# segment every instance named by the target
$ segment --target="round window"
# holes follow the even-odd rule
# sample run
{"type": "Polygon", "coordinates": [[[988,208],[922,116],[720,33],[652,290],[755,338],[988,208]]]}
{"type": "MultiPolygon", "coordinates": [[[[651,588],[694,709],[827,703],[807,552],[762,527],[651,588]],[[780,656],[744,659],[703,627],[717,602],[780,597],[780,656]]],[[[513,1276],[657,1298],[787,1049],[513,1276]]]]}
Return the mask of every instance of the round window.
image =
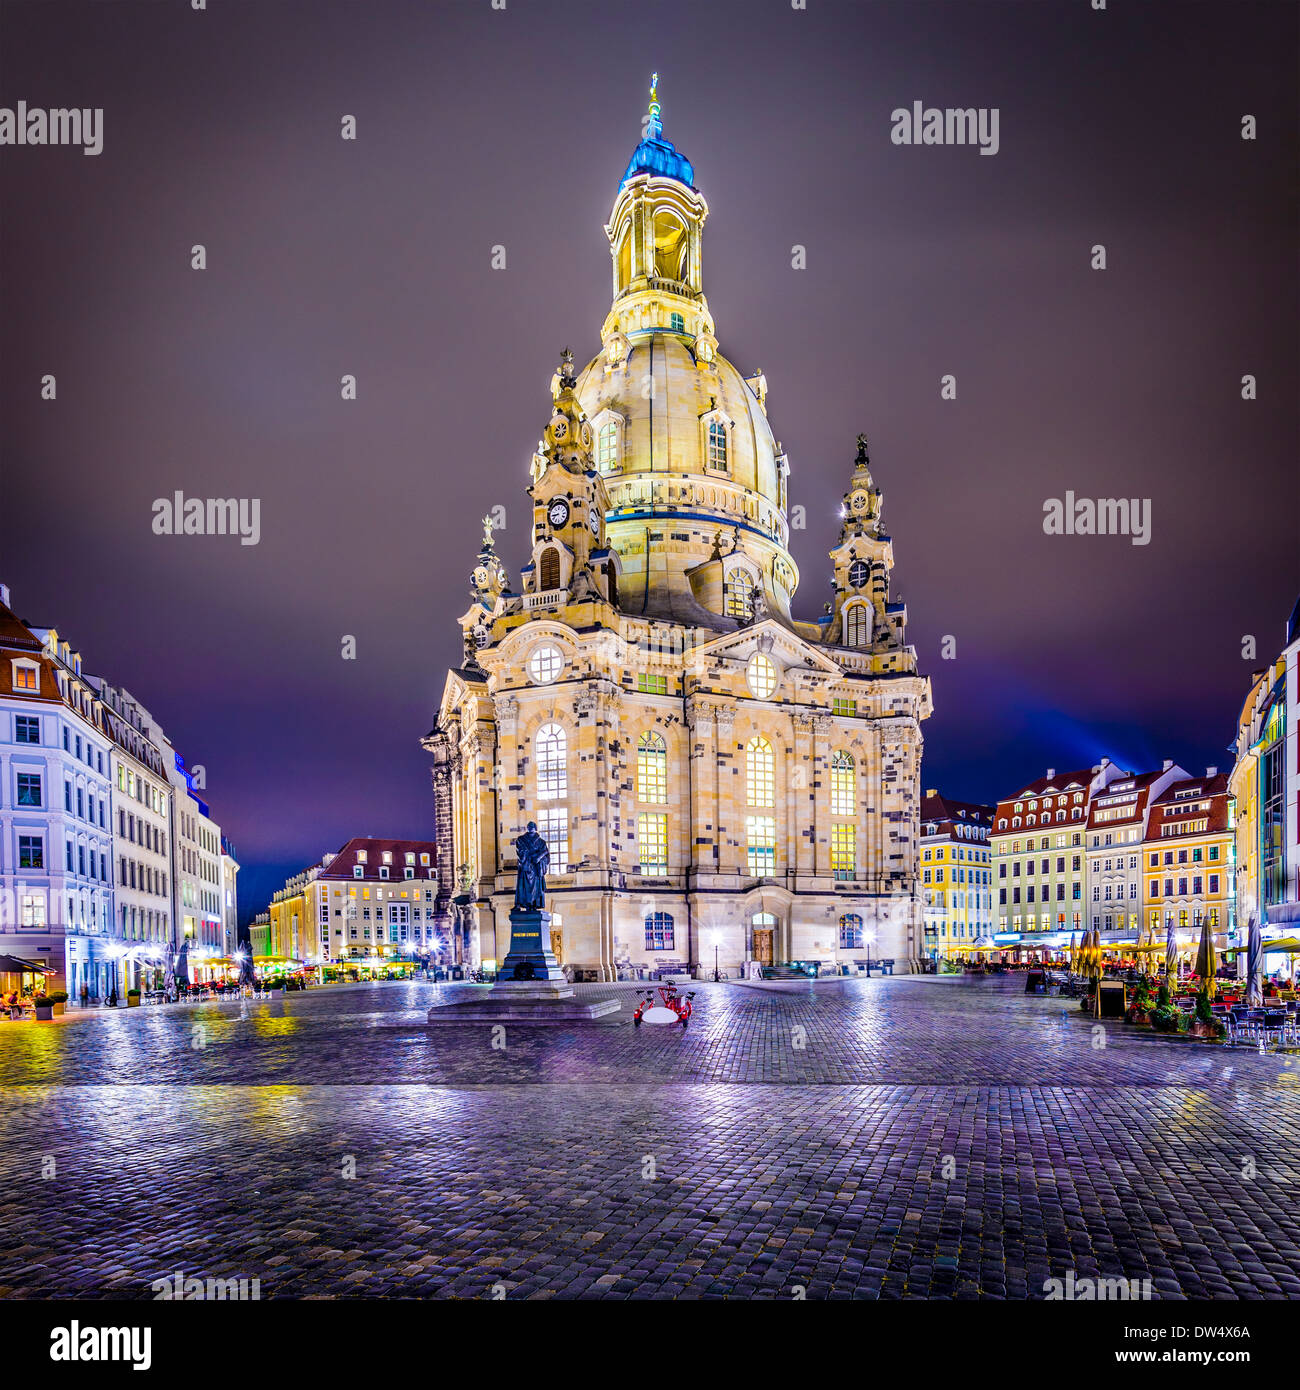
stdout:
{"type": "Polygon", "coordinates": [[[778,682],[778,671],[771,659],[764,653],[756,653],[750,658],[747,668],[747,681],[751,694],[757,699],[767,699],[775,692],[778,682]]]}
{"type": "Polygon", "coordinates": [[[529,672],[534,682],[540,684],[550,683],[558,677],[564,666],[563,656],[559,648],[549,643],[535,649],[529,660],[529,672]]]}
{"type": "Polygon", "coordinates": [[[869,577],[870,570],[866,562],[862,560],[854,560],[849,567],[848,576],[850,585],[854,588],[860,588],[865,585],[869,577]]]}

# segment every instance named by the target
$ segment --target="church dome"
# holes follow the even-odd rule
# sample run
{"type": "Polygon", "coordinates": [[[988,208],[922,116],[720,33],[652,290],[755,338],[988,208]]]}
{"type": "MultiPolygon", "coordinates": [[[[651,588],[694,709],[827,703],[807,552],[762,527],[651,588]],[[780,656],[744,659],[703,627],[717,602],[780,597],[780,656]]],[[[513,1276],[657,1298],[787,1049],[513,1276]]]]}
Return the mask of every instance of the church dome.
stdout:
{"type": "Polygon", "coordinates": [[[690,336],[658,328],[629,334],[625,365],[607,372],[605,353],[593,359],[579,375],[576,395],[596,429],[612,414],[620,419],[621,447],[609,481],[633,474],[674,474],[716,478],[752,492],[783,511],[776,442],[755,388],[732,363],[717,352],[704,370],[698,365],[690,336]],[[712,461],[725,467],[710,467],[710,425],[715,419],[726,431],[725,455],[719,455],[715,432],[712,461]]]}

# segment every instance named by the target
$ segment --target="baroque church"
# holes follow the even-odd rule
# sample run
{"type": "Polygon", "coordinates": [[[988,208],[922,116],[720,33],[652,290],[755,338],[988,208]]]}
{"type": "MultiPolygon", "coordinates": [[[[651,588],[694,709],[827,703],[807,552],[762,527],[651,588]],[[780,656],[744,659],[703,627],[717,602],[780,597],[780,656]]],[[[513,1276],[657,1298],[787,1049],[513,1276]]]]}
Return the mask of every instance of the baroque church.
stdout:
{"type": "Polygon", "coordinates": [[[735,978],[761,964],[820,961],[823,969],[887,957],[903,972],[923,956],[923,915],[917,891],[922,721],[931,711],[931,688],[905,638],[906,609],[888,596],[893,555],[863,436],[859,435],[831,560],[834,596],[824,615],[805,621],[791,611],[800,576],[788,548],[787,458],[769,423],[766,379],[744,375],[722,355],[702,280],[702,233],[708,210],[690,162],[665,138],[653,86],[646,131],[619,184],[607,227],[614,293],[596,357],[579,368],[566,349],[552,382],[550,417],[531,463],[531,551],[516,581],[497,552],[489,520],[473,572],[461,667],[449,671],[434,730],[421,742],[433,759],[440,920],[457,962],[493,968],[509,951],[515,840],[533,820],[550,847],[547,899],[555,955],[581,979],[609,980],[668,967],[735,978]]]}

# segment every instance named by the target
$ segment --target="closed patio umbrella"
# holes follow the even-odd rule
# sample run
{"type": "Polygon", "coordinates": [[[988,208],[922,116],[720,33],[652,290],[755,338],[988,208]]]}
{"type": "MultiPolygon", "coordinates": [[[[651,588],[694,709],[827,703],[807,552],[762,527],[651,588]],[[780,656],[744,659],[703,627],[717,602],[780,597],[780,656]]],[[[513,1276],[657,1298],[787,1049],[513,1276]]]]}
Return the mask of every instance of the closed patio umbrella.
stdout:
{"type": "Polygon", "coordinates": [[[1263,1002],[1262,985],[1262,939],[1258,916],[1252,913],[1249,922],[1247,952],[1247,981],[1246,1001],[1249,1007],[1261,1007],[1263,1002]]]}
{"type": "Polygon", "coordinates": [[[1196,963],[1196,972],[1208,994],[1209,998],[1213,999],[1216,991],[1216,975],[1217,963],[1212,930],[1207,917],[1203,922],[1196,963]]]}
{"type": "Polygon", "coordinates": [[[1177,952],[1177,946],[1176,935],[1173,916],[1169,914],[1167,921],[1165,958],[1167,982],[1172,986],[1176,978],[1177,952]]]}
{"type": "Polygon", "coordinates": [[[1077,973],[1077,969],[1079,958],[1079,950],[1077,933],[1072,933],[1070,938],[1069,955],[1069,967],[1072,972],[1077,973]]]}

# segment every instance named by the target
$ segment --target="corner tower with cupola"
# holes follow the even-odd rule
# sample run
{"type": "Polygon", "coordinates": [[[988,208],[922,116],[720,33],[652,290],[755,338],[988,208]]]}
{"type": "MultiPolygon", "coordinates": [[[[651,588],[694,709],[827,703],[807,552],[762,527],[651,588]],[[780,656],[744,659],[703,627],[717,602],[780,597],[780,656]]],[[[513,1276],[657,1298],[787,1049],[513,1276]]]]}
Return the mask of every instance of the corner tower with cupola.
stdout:
{"type": "Polygon", "coordinates": [[[422,742],[433,755],[438,843],[452,843],[458,893],[440,904],[446,954],[456,961],[498,963],[508,951],[514,840],[532,819],[552,847],[548,891],[556,955],[582,978],[609,979],[669,968],[736,975],[798,959],[853,971],[869,958],[892,958],[902,971],[921,957],[923,920],[916,883],[922,721],[931,711],[930,687],[905,639],[905,610],[888,599],[893,556],[861,435],[833,562],[834,601],[820,618],[802,621],[791,611],[800,576],[788,548],[787,457],[771,431],[764,373],[743,374],[722,355],[702,281],[702,230],[709,211],[690,162],[665,138],[654,84],[644,132],[619,185],[607,226],[614,295],[597,354],[579,370],[566,350],[552,379],[550,416],[531,463],[532,541],[513,590],[488,535],[474,571],[471,606],[461,617],[466,661],[449,673],[434,728],[422,742]]]}

